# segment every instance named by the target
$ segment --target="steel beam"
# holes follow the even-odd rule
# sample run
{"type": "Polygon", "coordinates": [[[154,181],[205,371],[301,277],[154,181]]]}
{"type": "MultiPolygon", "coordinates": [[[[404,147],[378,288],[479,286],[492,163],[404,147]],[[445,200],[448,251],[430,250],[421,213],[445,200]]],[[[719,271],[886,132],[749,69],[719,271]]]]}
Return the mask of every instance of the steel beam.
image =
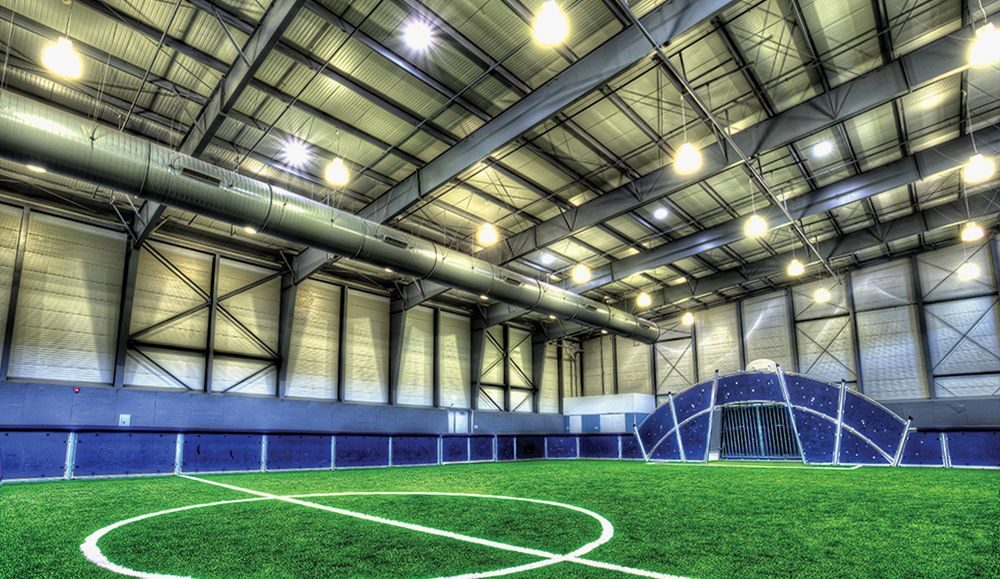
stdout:
{"type": "Polygon", "coordinates": [[[219,254],[214,254],[212,257],[208,320],[206,336],[204,390],[207,393],[211,393],[213,380],[214,366],[216,322],[219,305],[218,295],[221,260],[219,254]]]}
{"type": "Polygon", "coordinates": [[[391,299],[390,304],[389,349],[388,401],[388,405],[394,405],[397,401],[401,376],[405,329],[406,310],[402,305],[399,299],[391,299]]]}
{"type": "Polygon", "coordinates": [[[433,308],[432,331],[433,336],[432,351],[432,404],[434,408],[440,408],[441,392],[441,347],[440,340],[441,310],[437,308],[433,308]]]}
{"type": "Polygon", "coordinates": [[[547,342],[544,336],[533,331],[532,336],[532,385],[534,389],[532,404],[532,409],[535,414],[540,413],[540,407],[542,387],[544,379],[544,370],[546,362],[546,348],[547,342]]]}
{"type": "Polygon", "coordinates": [[[853,276],[851,271],[847,271],[844,276],[844,288],[848,312],[849,322],[851,326],[852,338],[853,359],[855,364],[855,379],[859,392],[864,393],[864,392],[860,338],[858,330],[857,313],[853,289],[853,276]]]}
{"type": "Polygon", "coordinates": [[[24,258],[30,220],[31,210],[26,207],[22,209],[20,228],[17,243],[12,276],[11,288],[8,301],[7,317],[4,332],[4,339],[0,356],[0,381],[7,382],[9,375],[9,367],[13,342],[21,275],[23,268],[24,258]]]}
{"type": "Polygon", "coordinates": [[[474,320],[472,326],[470,333],[470,409],[474,411],[479,409],[479,392],[481,382],[484,352],[486,328],[474,320]]]}
{"type": "Polygon", "coordinates": [[[337,354],[338,358],[337,375],[337,389],[336,400],[339,402],[345,402],[346,380],[346,345],[348,338],[347,326],[348,294],[348,288],[345,286],[340,286],[340,296],[338,316],[339,317],[338,334],[338,350],[337,354]]]}
{"type": "Polygon", "coordinates": [[[123,282],[118,314],[118,323],[116,339],[115,362],[113,385],[116,389],[124,387],[125,368],[126,364],[130,329],[141,246],[134,246],[130,244],[126,250],[126,257],[124,265],[123,282]]]}
{"type": "Polygon", "coordinates": [[[290,272],[282,275],[281,280],[281,288],[279,308],[279,354],[280,360],[278,370],[277,396],[281,399],[286,398],[289,372],[289,365],[291,350],[291,342],[298,285],[295,282],[294,275],[290,272]]]}
{"type": "Polygon", "coordinates": [[[929,339],[929,334],[925,312],[924,297],[919,271],[919,263],[916,256],[910,256],[911,288],[914,294],[914,298],[919,336],[921,356],[924,374],[927,382],[929,397],[933,399],[937,398],[934,372],[934,368],[931,362],[931,353],[929,339]]]}

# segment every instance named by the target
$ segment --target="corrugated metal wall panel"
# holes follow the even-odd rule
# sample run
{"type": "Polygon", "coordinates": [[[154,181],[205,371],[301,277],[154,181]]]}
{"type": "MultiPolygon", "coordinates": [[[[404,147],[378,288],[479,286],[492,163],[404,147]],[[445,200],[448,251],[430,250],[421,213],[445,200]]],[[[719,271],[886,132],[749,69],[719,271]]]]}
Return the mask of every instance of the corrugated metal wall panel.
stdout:
{"type": "Polygon", "coordinates": [[[426,307],[416,307],[409,310],[406,315],[399,387],[397,402],[403,404],[429,406],[433,405],[433,359],[434,353],[433,310],[426,307]]]}
{"type": "MultiPolygon", "coordinates": [[[[18,209],[4,205],[0,205],[0,327],[4,327],[7,319],[10,295],[13,279],[13,272],[16,256],[16,249],[20,232],[22,212],[18,209]]],[[[0,348],[3,344],[4,336],[0,334],[0,348]]]]}
{"type": "Polygon", "coordinates": [[[580,382],[580,373],[578,351],[570,345],[564,342],[563,359],[561,362],[563,367],[564,393],[564,397],[579,396],[583,394],[580,382]]]}
{"type": "Polygon", "coordinates": [[[277,378],[276,367],[268,362],[227,357],[216,355],[214,361],[213,369],[212,392],[226,392],[230,394],[241,394],[272,395],[276,394],[277,378]]]}
{"type": "Polygon", "coordinates": [[[348,290],[347,305],[347,332],[345,382],[344,395],[346,400],[354,401],[386,403],[388,399],[389,304],[388,298],[353,290],[348,290]]]}
{"type": "Polygon", "coordinates": [[[737,326],[736,311],[735,305],[731,304],[702,311],[696,318],[696,342],[698,361],[698,376],[701,381],[710,378],[716,369],[723,374],[739,371],[739,334],[737,326]]]}
{"type": "Polygon", "coordinates": [[[440,359],[441,407],[469,408],[470,404],[471,365],[470,334],[471,322],[468,317],[441,312],[440,325],[440,359]]]}
{"type": "Polygon", "coordinates": [[[995,282],[988,244],[978,245],[967,244],[951,246],[935,251],[922,254],[917,257],[921,288],[926,301],[946,300],[985,294],[995,288],[995,282]],[[956,270],[966,260],[978,266],[981,272],[977,280],[964,281],[959,279],[956,270]]]}
{"type": "Polygon", "coordinates": [[[935,378],[935,385],[936,393],[939,398],[962,397],[977,397],[996,396],[1000,395],[1000,374],[991,374],[989,375],[982,375],[955,377],[941,377],[935,378]]]}
{"type": "Polygon", "coordinates": [[[610,344],[605,348],[605,339],[599,338],[594,338],[583,343],[583,395],[601,395],[610,392],[610,384],[605,384],[603,368],[605,349],[610,350],[610,344]]]}
{"type": "Polygon", "coordinates": [[[748,363],[757,359],[770,359],[786,369],[792,369],[792,361],[787,301],[785,292],[780,292],[746,300],[743,304],[743,325],[745,334],[746,358],[748,363]]]}
{"type": "Polygon", "coordinates": [[[651,345],[624,338],[617,338],[619,393],[638,393],[647,394],[652,391],[651,384],[650,364],[651,358],[651,345]]]}
{"type": "Polygon", "coordinates": [[[512,389],[510,393],[511,407],[509,411],[519,413],[529,413],[533,412],[532,398],[532,393],[521,390],[512,389]]]}
{"type": "Polygon", "coordinates": [[[795,320],[804,320],[848,314],[846,289],[845,285],[829,279],[825,279],[792,288],[795,320]],[[823,286],[830,292],[831,298],[827,303],[816,303],[814,299],[814,292],[823,286]]]}
{"type": "Polygon", "coordinates": [[[855,369],[850,318],[846,316],[802,322],[796,324],[799,359],[800,373],[838,384],[842,379],[849,381],[855,381],[855,369]]]}
{"type": "Polygon", "coordinates": [[[869,309],[889,307],[912,304],[915,298],[912,291],[911,268],[909,262],[905,260],[898,260],[883,264],[867,267],[852,273],[852,285],[854,293],[855,308],[859,311],[869,309]]]}
{"type": "Polygon", "coordinates": [[[995,297],[976,298],[929,304],[925,306],[930,361],[935,374],[946,374],[1000,372],[1000,308],[995,297]]]}
{"type": "Polygon", "coordinates": [[[488,334],[484,340],[484,349],[481,382],[489,384],[503,384],[503,354],[500,348],[503,346],[503,328],[500,326],[494,326],[487,329],[488,334]]]}
{"type": "Polygon", "coordinates": [[[919,343],[915,338],[919,333],[915,307],[905,306],[857,313],[858,333],[861,357],[862,381],[866,394],[880,400],[926,398],[928,394],[919,343]]]}
{"type": "Polygon", "coordinates": [[[656,395],[663,396],[671,393],[676,394],[697,383],[693,362],[693,355],[692,340],[688,338],[655,343],[655,350],[657,358],[656,395]]]}
{"type": "Polygon", "coordinates": [[[119,233],[33,212],[30,218],[14,330],[9,373],[12,378],[89,383],[109,383],[113,380],[115,343],[125,255],[125,236],[119,233]]]}
{"type": "Polygon", "coordinates": [[[290,347],[287,390],[285,396],[321,399],[335,399],[337,386],[340,312],[340,298],[342,287],[314,280],[307,280],[298,285],[290,347]]]}
{"type": "Polygon", "coordinates": [[[191,390],[200,391],[204,388],[205,368],[205,357],[200,354],[166,349],[150,348],[143,348],[142,352],[154,360],[154,364],[134,350],[129,350],[125,368],[124,385],[129,386],[173,390],[191,390]]]}
{"type": "Polygon", "coordinates": [[[504,392],[503,388],[481,386],[479,394],[478,406],[481,411],[490,412],[497,411],[495,412],[503,411],[504,399],[504,392]]]}
{"type": "MultiPolygon", "coordinates": [[[[277,351],[280,298],[280,279],[276,277],[264,284],[219,302],[220,306],[247,329],[242,329],[220,312],[217,316],[215,338],[216,351],[264,355],[268,355],[267,351],[247,334],[247,330],[273,350],[277,351]]],[[[236,261],[222,258],[220,262],[219,285],[219,296],[224,295],[258,281],[274,273],[273,271],[236,261]]]]}
{"type": "MultiPolygon", "coordinates": [[[[212,256],[202,252],[180,248],[167,244],[148,242],[148,247],[154,250],[205,294],[201,295],[162,263],[145,246],[140,252],[130,331],[133,334],[184,311],[205,303],[211,287],[212,256]]],[[[144,342],[173,346],[204,348],[207,341],[206,337],[208,317],[208,308],[184,317],[141,336],[144,342]]]]}
{"type": "Polygon", "coordinates": [[[509,367],[510,384],[516,386],[531,386],[530,382],[532,373],[531,333],[514,327],[509,329],[509,367]]]}
{"type": "Polygon", "coordinates": [[[539,407],[540,412],[547,413],[557,413],[559,408],[558,387],[558,369],[559,361],[557,348],[555,344],[547,344],[545,351],[544,370],[543,368],[539,407]]]}

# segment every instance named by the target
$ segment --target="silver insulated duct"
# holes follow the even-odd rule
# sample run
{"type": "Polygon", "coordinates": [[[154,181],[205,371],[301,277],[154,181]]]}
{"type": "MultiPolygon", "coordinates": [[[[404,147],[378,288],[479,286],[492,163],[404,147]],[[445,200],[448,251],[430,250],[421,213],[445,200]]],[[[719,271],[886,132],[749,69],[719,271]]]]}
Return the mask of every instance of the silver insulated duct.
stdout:
{"type": "Polygon", "coordinates": [[[0,96],[0,155],[17,161],[45,166],[48,170],[123,191],[164,204],[203,214],[239,226],[248,226],[281,238],[451,286],[477,294],[485,294],[501,301],[646,342],[656,341],[659,332],[656,325],[623,311],[414,236],[341,211],[265,183],[226,170],[25,97],[5,91],[0,96]]]}

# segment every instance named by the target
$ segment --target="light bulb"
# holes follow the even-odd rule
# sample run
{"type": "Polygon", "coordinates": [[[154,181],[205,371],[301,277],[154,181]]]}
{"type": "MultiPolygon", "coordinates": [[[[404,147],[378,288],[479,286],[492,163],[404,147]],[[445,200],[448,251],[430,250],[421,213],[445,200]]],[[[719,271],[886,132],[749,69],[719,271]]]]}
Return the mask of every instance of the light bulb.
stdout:
{"type": "Polygon", "coordinates": [[[589,267],[583,263],[579,263],[572,269],[571,275],[573,282],[577,284],[582,284],[591,280],[591,271],[589,267]]]}
{"type": "Polygon", "coordinates": [[[994,176],[996,169],[995,161],[992,158],[986,157],[981,154],[974,154],[969,160],[963,169],[963,176],[967,183],[972,184],[983,183],[994,176]]]}
{"type": "Polygon", "coordinates": [[[486,301],[490,299],[489,298],[488,296],[484,294],[480,294],[479,296],[480,300],[486,301]]]}
{"type": "Polygon", "coordinates": [[[79,79],[82,75],[82,62],[79,55],[74,48],[71,40],[65,36],[61,36],[55,41],[47,45],[42,54],[42,61],[45,67],[60,76],[70,79],[79,79]]]}
{"type": "Polygon", "coordinates": [[[286,141],[280,154],[280,160],[286,165],[295,169],[299,169],[303,167],[308,163],[310,156],[310,150],[308,145],[303,141],[297,138],[292,137],[286,141]]]}
{"type": "Polygon", "coordinates": [[[602,335],[607,335],[608,333],[609,332],[605,329],[601,329],[601,331],[600,331],[602,335]]]}
{"type": "Polygon", "coordinates": [[[690,312],[686,312],[681,316],[681,321],[684,326],[692,326],[695,320],[694,315],[690,312]]]}
{"type": "Polygon", "coordinates": [[[982,227],[974,221],[970,221],[966,223],[961,232],[961,240],[964,242],[973,242],[982,239],[985,235],[982,227]]]}
{"type": "Polygon", "coordinates": [[[768,230],[768,225],[766,220],[761,216],[757,214],[752,214],[746,221],[744,225],[744,232],[746,236],[752,238],[764,235],[768,230]]]}
{"type": "Polygon", "coordinates": [[[433,39],[433,32],[429,24],[422,20],[414,20],[408,24],[404,32],[404,40],[411,49],[418,51],[426,51],[430,46],[433,39]]]}
{"type": "Polygon", "coordinates": [[[487,247],[493,245],[499,241],[499,233],[496,227],[490,223],[486,223],[481,225],[477,233],[477,240],[480,246],[487,247]]]}
{"type": "Polygon", "coordinates": [[[988,66],[995,63],[1000,62],[1000,33],[992,23],[987,23],[976,30],[976,35],[970,47],[968,56],[970,65],[976,67],[988,66]]]}
{"type": "Polygon", "coordinates": [[[683,143],[675,153],[673,166],[676,173],[680,175],[689,175],[698,171],[702,165],[702,156],[699,150],[691,143],[683,143]]]}
{"type": "Polygon", "coordinates": [[[335,158],[327,165],[324,176],[326,181],[331,185],[337,187],[342,187],[347,185],[350,181],[350,171],[345,162],[341,157],[335,158]]]}
{"type": "Polygon", "coordinates": [[[831,298],[831,294],[829,290],[824,287],[821,287],[816,290],[813,295],[814,301],[817,303],[824,303],[828,302],[831,298]]]}
{"type": "Polygon", "coordinates": [[[25,166],[29,171],[40,174],[46,173],[48,171],[44,167],[37,165],[29,164],[25,166]]]}
{"type": "Polygon", "coordinates": [[[246,226],[243,228],[244,232],[250,235],[253,235],[257,233],[257,231],[254,227],[250,226],[246,226]]]}
{"type": "Polygon", "coordinates": [[[548,0],[543,5],[534,22],[533,29],[534,38],[541,44],[547,46],[553,46],[562,43],[568,35],[569,31],[568,22],[565,15],[559,7],[555,0],[548,0]]]}
{"type": "Polygon", "coordinates": [[[551,254],[547,253],[543,253],[541,256],[541,260],[542,264],[547,266],[550,265],[554,262],[554,258],[551,254]]]}
{"type": "Polygon", "coordinates": [[[966,261],[958,268],[957,273],[959,280],[964,281],[971,281],[977,279],[980,274],[980,269],[977,264],[966,261]]]}
{"type": "Polygon", "coordinates": [[[817,157],[822,158],[830,155],[833,151],[834,146],[832,142],[828,140],[824,140],[815,144],[812,149],[813,154],[817,157]]]}
{"type": "Polygon", "coordinates": [[[646,308],[652,305],[652,299],[650,295],[646,292],[641,292],[636,298],[636,303],[638,307],[642,308],[646,308]]]}
{"type": "Polygon", "coordinates": [[[664,207],[659,207],[654,211],[653,216],[658,220],[665,220],[668,216],[668,210],[664,207]]]}
{"type": "Polygon", "coordinates": [[[802,275],[805,270],[805,266],[800,260],[796,259],[792,259],[788,264],[787,269],[787,274],[792,277],[796,277],[802,275]]]}

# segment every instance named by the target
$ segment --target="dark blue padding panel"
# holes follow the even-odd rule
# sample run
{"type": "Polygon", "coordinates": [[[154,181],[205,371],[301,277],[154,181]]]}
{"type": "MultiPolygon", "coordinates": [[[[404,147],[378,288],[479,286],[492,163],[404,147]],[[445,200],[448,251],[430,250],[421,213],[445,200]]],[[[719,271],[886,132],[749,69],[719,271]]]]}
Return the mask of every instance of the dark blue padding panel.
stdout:
{"type": "Polygon", "coordinates": [[[885,457],[879,453],[876,449],[847,429],[842,429],[841,436],[840,456],[839,460],[841,464],[889,464],[885,457]]]}
{"type": "Polygon", "coordinates": [[[518,460],[544,458],[545,454],[545,436],[536,436],[528,435],[526,436],[516,436],[517,449],[516,456],[518,460]]]}
{"type": "Polygon", "coordinates": [[[493,447],[493,436],[474,436],[470,438],[470,460],[475,461],[490,461],[494,460],[493,447]]]}
{"type": "Polygon", "coordinates": [[[269,435],[267,450],[267,470],[298,469],[328,469],[331,465],[331,437],[327,435],[269,435]]]}
{"type": "Polygon", "coordinates": [[[581,431],[587,433],[593,433],[600,432],[600,415],[582,415],[581,420],[581,431]]]}
{"type": "Polygon", "coordinates": [[[184,434],[184,444],[182,466],[183,472],[228,471],[238,471],[259,470],[261,465],[261,450],[262,436],[255,434],[193,434],[184,434]]]}
{"type": "Polygon", "coordinates": [[[335,449],[335,467],[389,466],[389,436],[341,435],[337,435],[334,443],[335,449]]]}
{"type": "Polygon", "coordinates": [[[68,432],[2,432],[0,436],[0,479],[58,478],[64,476],[68,432]]]}
{"type": "Polygon", "coordinates": [[[675,426],[669,402],[661,405],[650,414],[646,418],[641,424],[638,429],[639,434],[646,449],[651,448],[668,432],[675,426]]]}
{"type": "Polygon", "coordinates": [[[623,459],[638,459],[640,460],[644,458],[637,438],[633,435],[622,435],[621,440],[622,448],[622,452],[621,454],[623,459]]]}
{"type": "Polygon", "coordinates": [[[577,458],[577,436],[549,436],[545,438],[547,446],[546,454],[548,458],[577,458]]]}
{"type": "Polygon", "coordinates": [[[514,451],[514,436],[496,436],[496,459],[499,461],[507,461],[514,460],[515,456],[514,451]]]}
{"type": "Polygon", "coordinates": [[[676,432],[672,432],[663,438],[659,445],[651,449],[647,449],[647,452],[652,451],[649,458],[653,460],[681,460],[680,448],[678,444],[676,432]]]}
{"type": "Polygon", "coordinates": [[[469,462],[469,448],[470,444],[469,437],[465,436],[447,436],[442,438],[442,462],[469,462]]]}
{"type": "Polygon", "coordinates": [[[92,476],[173,473],[176,454],[177,434],[147,432],[139,433],[115,432],[84,432],[78,434],[74,465],[74,476],[92,476]]]}
{"type": "Polygon", "coordinates": [[[777,374],[753,372],[749,373],[719,377],[716,396],[716,404],[721,405],[738,402],[753,401],[772,401],[783,402],[784,398],[782,394],[777,374]]]}
{"type": "Polygon", "coordinates": [[[674,404],[676,412],[676,418],[679,423],[683,423],[688,418],[708,408],[711,402],[712,382],[707,382],[695,386],[683,392],[674,398],[674,404]]]}
{"type": "Polygon", "coordinates": [[[798,409],[793,409],[794,417],[802,449],[806,463],[833,463],[836,440],[836,424],[820,416],[798,409]]]}
{"type": "Polygon", "coordinates": [[[840,389],[827,383],[804,376],[785,374],[785,381],[791,403],[800,406],[813,410],[836,419],[838,413],[840,389]]]}
{"type": "Polygon", "coordinates": [[[856,393],[848,391],[844,405],[843,422],[865,436],[890,456],[895,456],[905,428],[905,422],[886,409],[856,393]]]}
{"type": "Polygon", "coordinates": [[[392,439],[392,465],[421,465],[438,464],[438,436],[406,436],[394,435],[392,439]]]}
{"type": "Polygon", "coordinates": [[[680,426],[681,437],[685,453],[685,459],[689,461],[702,461],[705,459],[709,436],[709,426],[711,411],[706,413],[680,426]]]}
{"type": "Polygon", "coordinates": [[[919,465],[944,466],[943,452],[939,432],[918,432],[910,432],[906,440],[900,464],[905,465],[919,465]]]}
{"type": "Polygon", "coordinates": [[[580,458],[618,458],[618,451],[619,435],[581,435],[579,439],[580,445],[580,458]]]}
{"type": "Polygon", "coordinates": [[[952,466],[977,466],[1000,467],[1000,431],[976,431],[972,432],[947,432],[947,438],[950,458],[952,466]]]}

